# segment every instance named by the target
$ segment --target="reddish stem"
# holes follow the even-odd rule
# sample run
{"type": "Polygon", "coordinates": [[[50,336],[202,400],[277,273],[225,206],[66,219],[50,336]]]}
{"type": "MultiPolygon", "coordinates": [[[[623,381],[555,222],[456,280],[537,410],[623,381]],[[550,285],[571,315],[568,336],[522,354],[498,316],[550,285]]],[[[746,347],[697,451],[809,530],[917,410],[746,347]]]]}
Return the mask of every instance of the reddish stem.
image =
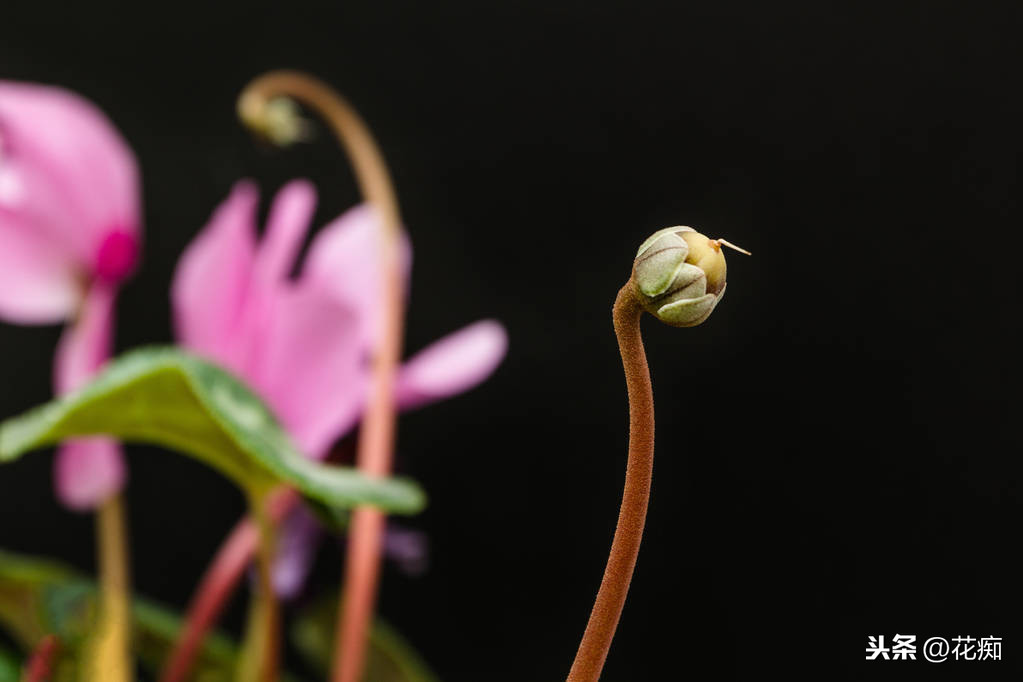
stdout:
{"type": "MultiPolygon", "coordinates": [[[[258,525],[247,515],[236,526],[221,546],[196,590],[174,648],[162,671],[160,682],[183,682],[191,672],[197,654],[207,633],[220,616],[226,604],[255,556],[259,544],[260,534],[258,525]]],[[[278,523],[297,503],[299,497],[293,490],[283,490],[272,497],[268,507],[268,516],[274,523],[278,523]]]]}
{"type": "Polygon", "coordinates": [[[29,659],[25,665],[22,676],[22,682],[46,682],[52,673],[54,659],[60,647],[59,639],[55,635],[51,634],[43,637],[35,647],[29,659]]]}
{"type": "Polygon", "coordinates": [[[604,575],[583,637],[568,677],[568,682],[596,682],[600,676],[625,603],[639,551],[645,522],[652,478],[654,447],[654,412],[652,388],[640,331],[641,308],[633,291],[632,279],[620,291],[614,305],[613,318],[626,377],[630,416],[629,450],[624,491],[617,525],[604,575]]]}
{"type": "MultiPolygon", "coordinates": [[[[394,188],[382,154],[367,126],[351,105],[326,84],[306,74],[290,71],[277,71],[260,76],[246,88],[238,102],[242,119],[258,125],[266,122],[268,102],[283,96],[292,97],[318,112],[328,124],[350,158],[358,185],[366,201],[373,206],[382,225],[379,254],[382,274],[377,308],[381,311],[379,335],[373,351],[371,388],[358,442],[357,466],[370,476],[387,476],[391,468],[395,420],[393,389],[401,352],[404,316],[403,279],[400,263],[400,216],[394,188]]],[[[340,613],[332,679],[336,682],[358,682],[363,669],[368,628],[376,597],[384,515],[372,507],[360,506],[353,513],[343,590],[344,600],[340,613]]]]}

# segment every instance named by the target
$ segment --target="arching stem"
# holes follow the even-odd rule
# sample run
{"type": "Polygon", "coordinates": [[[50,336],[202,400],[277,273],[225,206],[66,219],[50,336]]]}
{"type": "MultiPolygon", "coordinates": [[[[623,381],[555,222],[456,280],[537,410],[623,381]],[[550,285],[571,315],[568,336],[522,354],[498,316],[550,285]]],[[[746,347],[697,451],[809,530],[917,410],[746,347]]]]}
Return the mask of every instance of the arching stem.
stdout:
{"type": "MultiPolygon", "coordinates": [[[[283,97],[293,98],[322,116],[350,157],[358,185],[365,199],[375,210],[382,224],[380,247],[381,270],[379,331],[372,359],[372,379],[360,433],[356,456],[357,466],[367,475],[386,476],[391,471],[395,421],[394,386],[402,346],[404,307],[400,252],[400,218],[396,197],[384,159],[366,125],[347,101],[321,81],[299,72],[277,71],[259,77],[246,88],[238,102],[241,119],[258,126],[268,120],[271,104],[283,97]]],[[[366,637],[376,598],[384,515],[374,507],[358,507],[353,513],[335,652],[344,652],[335,659],[332,679],[336,682],[359,682],[364,665],[366,637]]]]}
{"type": "Polygon", "coordinates": [[[630,418],[629,447],[625,484],[619,516],[606,569],[587,626],[568,677],[568,682],[596,682],[599,678],[624,606],[641,544],[651,486],[654,448],[654,408],[651,382],[640,331],[641,307],[634,293],[632,279],[618,293],[613,310],[613,320],[626,377],[630,418]]]}

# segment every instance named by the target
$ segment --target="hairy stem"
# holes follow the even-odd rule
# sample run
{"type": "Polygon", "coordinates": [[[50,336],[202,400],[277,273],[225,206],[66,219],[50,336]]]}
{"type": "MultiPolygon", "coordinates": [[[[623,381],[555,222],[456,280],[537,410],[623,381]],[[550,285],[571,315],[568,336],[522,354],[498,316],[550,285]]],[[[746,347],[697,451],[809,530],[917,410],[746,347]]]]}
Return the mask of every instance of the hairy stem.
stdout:
{"type": "MultiPolygon", "coordinates": [[[[382,276],[379,291],[379,330],[372,358],[372,379],[360,433],[356,457],[357,466],[367,475],[386,476],[391,470],[395,423],[394,386],[402,345],[404,310],[400,261],[400,216],[395,193],[384,159],[368,128],[351,105],[326,84],[305,74],[291,71],[277,71],[259,77],[246,88],[238,102],[242,120],[255,121],[265,118],[268,105],[274,98],[291,97],[319,113],[328,124],[350,158],[359,187],[365,199],[375,210],[383,228],[379,254],[382,276]]],[[[335,651],[344,654],[335,658],[332,676],[333,682],[359,682],[364,665],[367,633],[375,602],[380,566],[380,550],[382,543],[383,513],[371,507],[359,507],[354,510],[342,592],[343,606],[340,612],[335,651]]]]}
{"type": "Polygon", "coordinates": [[[86,667],[86,679],[102,679],[111,682],[128,682],[133,678],[130,649],[130,585],[123,501],[120,494],[115,494],[100,505],[96,513],[100,583],[100,597],[99,620],[91,641],[86,667]]]}
{"type": "Polygon", "coordinates": [[[626,377],[630,418],[629,447],[625,484],[619,516],[606,569],[587,626],[568,677],[568,682],[594,682],[599,679],[624,606],[640,547],[645,522],[652,479],[654,444],[654,408],[651,382],[640,331],[641,308],[633,292],[632,279],[618,293],[613,310],[613,320],[626,377]]]}

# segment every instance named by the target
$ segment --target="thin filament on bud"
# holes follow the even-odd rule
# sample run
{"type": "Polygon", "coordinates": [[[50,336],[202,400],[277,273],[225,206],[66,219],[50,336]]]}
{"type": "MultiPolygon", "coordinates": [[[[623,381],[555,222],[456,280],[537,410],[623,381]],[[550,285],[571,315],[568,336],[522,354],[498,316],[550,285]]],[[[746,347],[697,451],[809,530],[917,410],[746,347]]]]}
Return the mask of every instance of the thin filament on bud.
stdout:
{"type": "Polygon", "coordinates": [[[728,247],[738,252],[751,256],[752,254],[751,252],[736,245],[722,238],[718,238],[713,240],[710,240],[710,244],[717,248],[718,245],[723,245],[728,247]]]}

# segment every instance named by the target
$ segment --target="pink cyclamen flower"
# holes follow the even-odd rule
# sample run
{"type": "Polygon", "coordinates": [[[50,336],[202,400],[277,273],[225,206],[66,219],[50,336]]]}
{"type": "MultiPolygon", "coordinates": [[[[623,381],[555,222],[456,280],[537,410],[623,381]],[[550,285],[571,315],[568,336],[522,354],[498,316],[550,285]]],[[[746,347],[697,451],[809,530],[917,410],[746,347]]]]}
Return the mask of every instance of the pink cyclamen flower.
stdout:
{"type": "MultiPolygon", "coordinates": [[[[258,192],[250,182],[239,182],[181,258],[171,290],[177,335],[183,345],[237,373],[267,401],[301,450],[311,458],[324,459],[333,443],[357,424],[363,410],[370,379],[369,357],[377,325],[380,273],[378,241],[382,233],[370,207],[360,206],[349,210],[316,234],[298,276],[291,276],[310,225],[316,201],[315,190],[307,181],[294,181],[282,188],[272,204],[264,235],[257,240],[258,192]]],[[[495,321],[484,319],[439,340],[415,355],[401,367],[395,392],[399,408],[412,408],[468,390],[489,376],[505,355],[507,340],[504,328],[495,321]]],[[[308,542],[284,540],[282,547],[294,546],[278,575],[291,584],[304,573],[308,542]]],[[[411,259],[411,248],[404,243],[406,278],[411,259]]]]}
{"type": "MultiPolygon", "coordinates": [[[[79,387],[107,360],[111,347],[115,297],[119,285],[137,265],[140,237],[140,184],[137,164],[129,147],[104,114],[92,104],[72,92],[55,87],[0,81],[0,319],[19,324],[68,323],[57,349],[54,381],[58,395],[79,387]]],[[[90,438],[67,443],[59,449],[55,462],[55,487],[59,498],[71,508],[90,509],[123,487],[126,472],[118,446],[107,438],[90,438]]]]}
{"type": "MultiPolygon", "coordinates": [[[[380,275],[377,254],[378,224],[368,206],[354,207],[324,228],[314,239],[299,275],[291,276],[317,201],[311,183],[295,180],[281,189],[272,205],[263,239],[257,240],[258,193],[252,183],[239,182],[180,260],[171,289],[178,340],[185,346],[231,370],[248,382],[275,411],[299,448],[309,457],[323,459],[332,444],[354,426],[363,410],[370,373],[369,358],[376,322],[380,275]]],[[[485,379],[501,361],[507,345],[504,328],[495,321],[479,321],[435,343],[408,360],[400,371],[395,394],[400,407],[413,407],[465,391],[485,379]]],[[[412,254],[406,242],[406,271],[412,254]]]]}

